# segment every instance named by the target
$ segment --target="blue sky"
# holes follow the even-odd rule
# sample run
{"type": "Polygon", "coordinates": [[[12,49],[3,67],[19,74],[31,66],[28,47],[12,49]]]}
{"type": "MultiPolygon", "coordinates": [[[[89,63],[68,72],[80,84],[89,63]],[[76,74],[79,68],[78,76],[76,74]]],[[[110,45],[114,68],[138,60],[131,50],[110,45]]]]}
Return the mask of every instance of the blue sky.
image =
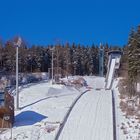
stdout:
{"type": "Polygon", "coordinates": [[[5,41],[17,35],[19,35],[25,39],[25,40],[31,44],[44,45],[69,42],[70,43],[74,42],[77,44],[79,43],[84,45],[88,45],[95,44],[99,45],[100,42],[105,43],[112,45],[123,45],[127,43],[129,32],[132,27],[137,27],[140,23],[140,0],[1,0],[0,7],[0,38],[5,41]]]}

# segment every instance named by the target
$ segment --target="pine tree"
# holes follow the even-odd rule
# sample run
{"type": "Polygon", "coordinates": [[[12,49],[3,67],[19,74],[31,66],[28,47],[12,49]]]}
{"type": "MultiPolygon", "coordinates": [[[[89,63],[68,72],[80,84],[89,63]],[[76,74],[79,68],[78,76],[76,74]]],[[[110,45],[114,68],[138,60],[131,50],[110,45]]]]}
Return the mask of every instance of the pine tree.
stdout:
{"type": "Polygon", "coordinates": [[[3,54],[4,56],[3,44],[2,40],[0,40],[0,70],[2,70],[3,66],[3,54]]]}
{"type": "Polygon", "coordinates": [[[6,42],[4,49],[4,54],[3,59],[4,59],[3,63],[4,61],[3,66],[6,70],[6,71],[11,72],[15,72],[15,64],[16,66],[15,62],[16,50],[14,46],[13,47],[13,43],[12,40],[10,40],[6,42]]]}
{"type": "Polygon", "coordinates": [[[128,45],[128,77],[130,90],[129,93],[130,91],[130,96],[132,96],[136,94],[136,86],[140,76],[140,64],[139,60],[140,56],[140,42],[139,44],[140,36],[140,31],[138,27],[137,33],[134,29],[133,29],[130,34],[128,45]]]}

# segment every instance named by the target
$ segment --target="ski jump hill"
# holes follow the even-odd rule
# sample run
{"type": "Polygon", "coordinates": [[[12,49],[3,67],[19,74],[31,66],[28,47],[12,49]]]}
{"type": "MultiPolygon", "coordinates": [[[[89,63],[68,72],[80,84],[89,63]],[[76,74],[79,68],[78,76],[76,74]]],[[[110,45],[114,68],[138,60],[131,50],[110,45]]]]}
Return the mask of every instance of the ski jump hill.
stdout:
{"type": "MultiPolygon", "coordinates": [[[[15,110],[15,122],[13,128],[1,133],[0,135],[0,139],[5,140],[12,139],[21,140],[122,140],[117,138],[118,136],[116,116],[115,100],[114,95],[111,89],[112,83],[116,72],[120,65],[121,53],[120,51],[113,51],[108,53],[109,57],[108,66],[108,71],[106,77],[106,84],[104,77],[94,76],[84,76],[85,81],[86,80],[88,87],[93,87],[91,88],[83,87],[78,89],[74,87],[56,84],[53,84],[47,81],[34,85],[30,85],[22,89],[19,93],[19,100],[20,110],[15,110]]],[[[72,76],[72,81],[74,80],[72,76]]]]}
{"type": "Polygon", "coordinates": [[[107,72],[106,79],[105,83],[106,81],[105,85],[105,89],[109,90],[110,89],[111,89],[113,81],[115,74],[117,74],[117,70],[119,69],[120,65],[120,61],[122,53],[122,52],[117,50],[115,51],[111,51],[107,54],[109,55],[108,65],[107,70],[108,68],[107,72]]]}

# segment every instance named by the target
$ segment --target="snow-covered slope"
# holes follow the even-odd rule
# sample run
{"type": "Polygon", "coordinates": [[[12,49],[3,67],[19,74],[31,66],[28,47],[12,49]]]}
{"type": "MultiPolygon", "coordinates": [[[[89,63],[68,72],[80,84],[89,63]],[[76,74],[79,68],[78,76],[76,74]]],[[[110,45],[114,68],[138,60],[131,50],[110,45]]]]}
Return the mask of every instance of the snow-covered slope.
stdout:
{"type": "MultiPolygon", "coordinates": [[[[15,123],[12,129],[12,139],[17,140],[54,140],[55,137],[61,125],[66,114],[70,108],[73,102],[83,91],[88,90],[85,88],[81,88],[81,90],[78,90],[73,87],[69,86],[59,85],[52,85],[46,82],[47,83],[42,83],[31,86],[26,87],[28,88],[23,88],[20,92],[20,110],[15,111],[15,123]]],[[[104,78],[92,76],[89,77],[87,76],[83,78],[87,81],[87,88],[91,90],[91,91],[85,93],[78,101],[72,110],[70,114],[59,138],[61,140],[77,140],[100,140],[101,138],[105,138],[105,140],[110,140],[113,138],[112,127],[112,113],[111,96],[110,91],[106,91],[103,89],[104,85],[104,78]]],[[[10,129],[0,134],[0,138],[3,140],[9,139],[11,135],[10,129]]]]}
{"type": "MultiPolygon", "coordinates": [[[[30,86],[21,90],[20,95],[20,108],[22,108],[18,111],[15,111],[15,123],[13,128],[12,131],[13,136],[12,136],[14,140],[33,140],[37,139],[42,140],[50,140],[54,139],[55,134],[61,123],[65,114],[69,108],[73,101],[80,93],[79,91],[72,87],[66,87],[62,85],[52,85],[49,83],[41,83],[43,84],[38,84],[34,86],[30,86]]],[[[11,134],[11,130],[7,130],[0,135],[0,138],[3,140],[9,139],[11,134]]]]}
{"type": "Polygon", "coordinates": [[[113,134],[112,115],[112,108],[111,104],[112,104],[110,91],[101,90],[99,91],[91,90],[91,91],[84,94],[75,106],[71,113],[63,130],[60,135],[59,140],[112,140],[113,138],[113,134]]]}

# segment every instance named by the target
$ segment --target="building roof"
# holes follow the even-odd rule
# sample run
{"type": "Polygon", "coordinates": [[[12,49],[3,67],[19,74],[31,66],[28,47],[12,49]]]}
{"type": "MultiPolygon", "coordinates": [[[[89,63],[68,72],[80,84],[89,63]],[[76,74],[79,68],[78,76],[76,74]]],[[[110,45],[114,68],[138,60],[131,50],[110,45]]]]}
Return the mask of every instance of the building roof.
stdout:
{"type": "Polygon", "coordinates": [[[113,50],[109,52],[108,51],[108,55],[114,54],[118,54],[122,55],[124,53],[122,51],[118,50],[113,50]]]}

